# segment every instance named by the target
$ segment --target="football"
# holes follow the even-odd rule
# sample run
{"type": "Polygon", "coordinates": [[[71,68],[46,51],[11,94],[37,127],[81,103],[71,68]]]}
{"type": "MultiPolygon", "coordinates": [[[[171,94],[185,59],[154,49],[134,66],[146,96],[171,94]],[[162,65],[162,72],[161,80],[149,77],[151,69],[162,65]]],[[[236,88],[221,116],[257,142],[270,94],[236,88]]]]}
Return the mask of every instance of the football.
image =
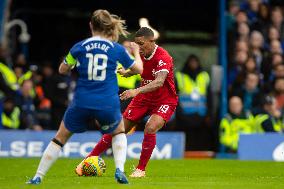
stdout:
{"type": "Polygon", "coordinates": [[[101,157],[97,156],[93,156],[86,158],[83,163],[82,169],[84,177],[85,176],[102,176],[106,169],[106,165],[104,161],[101,157]]]}

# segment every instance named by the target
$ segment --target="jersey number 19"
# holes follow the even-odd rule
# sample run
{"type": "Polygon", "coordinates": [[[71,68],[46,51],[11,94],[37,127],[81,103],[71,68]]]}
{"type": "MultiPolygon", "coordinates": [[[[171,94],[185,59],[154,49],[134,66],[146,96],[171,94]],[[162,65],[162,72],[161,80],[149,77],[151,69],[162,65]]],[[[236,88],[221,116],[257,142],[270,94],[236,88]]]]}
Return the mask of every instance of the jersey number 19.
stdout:
{"type": "Polygon", "coordinates": [[[103,54],[95,54],[95,55],[91,53],[87,53],[86,56],[89,60],[88,67],[88,80],[91,80],[104,81],[106,77],[106,71],[108,58],[107,55],[103,54]],[[100,59],[102,63],[100,64],[99,65],[99,61],[100,59]]]}

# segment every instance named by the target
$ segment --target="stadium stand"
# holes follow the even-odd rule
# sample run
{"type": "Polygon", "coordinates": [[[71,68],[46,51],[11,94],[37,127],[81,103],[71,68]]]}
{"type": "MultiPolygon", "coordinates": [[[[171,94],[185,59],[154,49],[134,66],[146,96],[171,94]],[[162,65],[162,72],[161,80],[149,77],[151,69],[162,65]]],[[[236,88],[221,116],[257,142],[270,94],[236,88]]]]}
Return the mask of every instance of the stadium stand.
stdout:
{"type": "Polygon", "coordinates": [[[229,112],[223,119],[220,126],[220,140],[221,144],[227,147],[231,150],[236,151],[238,142],[236,138],[240,134],[247,133],[270,132],[283,132],[283,122],[276,120],[283,120],[283,41],[284,28],[283,11],[283,6],[266,1],[256,0],[249,0],[247,1],[231,1],[228,8],[227,20],[228,42],[228,58],[229,62],[228,75],[228,86],[230,102],[238,96],[242,100],[238,103],[242,104],[242,114],[248,114],[248,118],[241,118],[248,124],[239,124],[246,126],[246,129],[233,126],[235,121],[240,115],[233,111],[230,105],[229,112]],[[226,133],[226,129],[231,129],[231,138],[226,133]],[[271,98],[268,103],[267,98],[271,98]],[[229,122],[231,126],[226,126],[229,122]],[[254,117],[252,121],[251,114],[254,117]],[[281,122],[281,126],[277,125],[281,122]]]}

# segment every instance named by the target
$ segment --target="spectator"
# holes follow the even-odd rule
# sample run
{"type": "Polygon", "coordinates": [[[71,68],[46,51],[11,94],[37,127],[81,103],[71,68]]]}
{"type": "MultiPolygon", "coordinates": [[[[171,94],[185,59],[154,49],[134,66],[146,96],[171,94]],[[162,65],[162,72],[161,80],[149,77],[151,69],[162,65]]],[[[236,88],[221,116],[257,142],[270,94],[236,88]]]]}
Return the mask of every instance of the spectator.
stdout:
{"type": "Polygon", "coordinates": [[[263,88],[263,92],[267,94],[271,92],[271,90],[272,92],[274,87],[275,81],[278,78],[284,78],[284,65],[282,64],[277,64],[272,68],[274,69],[270,72],[269,77],[269,79],[264,83],[263,88]]]}
{"type": "Polygon", "coordinates": [[[5,81],[5,82],[9,87],[11,89],[15,91],[19,88],[17,81],[17,76],[16,78],[15,72],[6,65],[4,63],[0,62],[0,72],[5,81]]]}
{"type": "Polygon", "coordinates": [[[17,81],[22,77],[24,72],[22,67],[18,65],[14,65],[16,66],[13,66],[13,69],[17,78],[17,81]]]}
{"type": "Polygon", "coordinates": [[[40,130],[44,129],[40,126],[38,121],[36,117],[36,111],[34,101],[34,89],[33,82],[30,80],[25,80],[22,84],[21,88],[20,89],[20,93],[17,97],[16,102],[17,106],[19,106],[21,110],[22,114],[21,115],[21,121],[25,128],[36,130],[40,130]]]}
{"type": "Polygon", "coordinates": [[[277,78],[284,78],[284,64],[277,64],[275,65],[270,77],[270,81],[272,82],[277,78]]]}
{"type": "Polygon", "coordinates": [[[16,58],[16,61],[14,65],[14,69],[17,76],[18,82],[20,86],[22,84],[24,80],[28,80],[31,79],[32,75],[32,70],[31,72],[30,67],[26,60],[25,55],[23,54],[18,54],[16,58]]]}
{"type": "Polygon", "coordinates": [[[227,115],[221,120],[220,127],[220,142],[222,146],[222,147],[221,151],[232,152],[236,152],[238,147],[238,142],[240,133],[241,134],[249,134],[253,133],[254,118],[250,112],[245,112],[243,109],[243,105],[241,100],[240,97],[234,96],[232,96],[229,101],[229,111],[227,115]]]}
{"type": "Polygon", "coordinates": [[[249,7],[247,11],[246,11],[250,24],[256,23],[259,18],[258,19],[259,11],[259,10],[261,2],[260,0],[248,0],[248,3],[249,7]]]}
{"type": "Polygon", "coordinates": [[[235,49],[237,52],[240,51],[248,52],[249,51],[248,44],[246,41],[242,40],[238,40],[236,43],[236,48],[235,49]]]}
{"type": "Polygon", "coordinates": [[[270,51],[272,54],[275,53],[283,54],[283,50],[281,44],[279,40],[274,40],[270,42],[270,51]]]}
{"type": "Polygon", "coordinates": [[[270,9],[271,2],[258,0],[250,0],[246,1],[240,2],[240,10],[236,15],[236,21],[235,28],[230,30],[231,31],[235,31],[235,37],[233,41],[229,31],[229,50],[230,59],[228,70],[228,83],[230,95],[237,95],[241,97],[244,103],[244,110],[251,109],[257,118],[258,125],[255,129],[260,132],[279,130],[275,129],[273,123],[280,117],[275,109],[279,108],[283,108],[284,102],[283,93],[284,89],[284,71],[283,57],[284,37],[284,23],[282,9],[283,7],[276,6],[270,9]],[[273,94],[277,100],[276,100],[274,109],[273,103],[265,103],[261,100],[265,94],[273,94]],[[250,43],[248,49],[246,43],[250,43]],[[230,44],[234,44],[233,49],[230,44]],[[267,123],[271,122],[270,127],[267,123]]]}
{"type": "Polygon", "coordinates": [[[33,81],[35,86],[36,102],[35,100],[36,110],[36,116],[38,120],[40,125],[45,129],[52,129],[51,110],[51,103],[50,99],[47,98],[44,92],[42,84],[43,78],[41,71],[42,70],[38,70],[38,71],[33,73],[33,81]]]}
{"type": "Polygon", "coordinates": [[[236,22],[237,26],[241,24],[242,23],[248,23],[248,18],[246,12],[242,11],[239,11],[236,16],[236,22]]]}
{"type": "Polygon", "coordinates": [[[259,133],[266,132],[283,132],[284,127],[284,121],[283,123],[284,118],[283,114],[277,107],[275,98],[271,96],[265,96],[263,99],[261,104],[262,104],[261,108],[257,110],[253,113],[255,117],[256,132],[261,132],[259,133]]]}
{"type": "Polygon", "coordinates": [[[236,77],[234,82],[233,84],[233,88],[237,88],[241,87],[244,82],[245,82],[246,76],[248,73],[257,72],[257,69],[255,59],[253,57],[249,57],[246,62],[243,66],[240,71],[236,77]]]}
{"type": "Polygon", "coordinates": [[[275,40],[279,40],[280,39],[280,35],[279,32],[276,27],[272,26],[270,26],[269,29],[268,33],[268,37],[269,41],[275,40]]]}
{"type": "Polygon", "coordinates": [[[232,91],[232,96],[238,96],[242,99],[244,112],[245,111],[251,111],[252,109],[257,107],[261,101],[261,93],[259,87],[259,76],[257,73],[253,72],[249,73],[247,73],[244,84],[239,88],[234,88],[233,93],[232,91]]]}
{"type": "Polygon", "coordinates": [[[227,24],[226,22],[227,30],[230,31],[234,28],[236,21],[236,16],[239,11],[240,7],[239,9],[239,3],[236,1],[230,1],[227,15],[226,16],[227,24]]]}
{"type": "Polygon", "coordinates": [[[257,17],[257,20],[256,18],[252,24],[251,22],[251,26],[252,30],[257,30],[264,34],[265,34],[265,27],[266,29],[269,23],[269,8],[268,4],[262,3],[260,4],[259,5],[259,9],[257,17]]]}
{"type": "Polygon", "coordinates": [[[251,35],[250,36],[250,53],[254,58],[256,62],[257,70],[260,71],[263,60],[263,56],[262,49],[263,51],[264,40],[262,34],[258,31],[252,31],[251,35]]]}
{"type": "Polygon", "coordinates": [[[278,65],[283,63],[283,59],[282,54],[278,53],[274,53],[272,54],[271,54],[267,57],[262,66],[261,71],[264,77],[265,78],[263,78],[265,82],[269,82],[273,80],[274,78],[274,70],[277,66],[278,65]]]}
{"type": "MultiPolygon", "coordinates": [[[[278,77],[280,78],[276,78],[274,85],[273,95],[276,101],[276,105],[277,109],[282,110],[283,110],[284,106],[284,77],[278,77]]],[[[283,75],[283,68],[284,66],[282,65],[281,64],[282,73],[283,75]]]]}
{"type": "Polygon", "coordinates": [[[229,47],[228,51],[230,60],[232,60],[233,55],[234,57],[235,41],[238,41],[236,40],[248,42],[249,38],[249,34],[250,30],[248,25],[247,22],[247,18],[245,12],[241,11],[239,11],[236,16],[236,21],[234,25],[235,26],[234,29],[230,30],[228,34],[228,47],[229,47]]]}
{"type": "Polygon", "coordinates": [[[51,114],[53,122],[51,128],[55,130],[59,128],[57,127],[59,126],[65,111],[68,105],[68,78],[69,77],[60,75],[54,72],[51,63],[47,62],[43,66],[42,70],[43,78],[42,85],[45,96],[47,98],[51,101],[51,114]]]}
{"type": "Polygon", "coordinates": [[[205,126],[209,126],[210,114],[210,94],[209,90],[210,78],[207,72],[202,69],[199,59],[196,55],[189,55],[188,59],[187,59],[181,72],[177,72],[176,76],[179,99],[179,104],[177,108],[176,115],[177,126],[183,127],[181,129],[186,132],[186,136],[187,140],[186,149],[206,149],[211,148],[207,145],[209,144],[208,139],[210,136],[210,129],[205,126]]]}
{"type": "Polygon", "coordinates": [[[237,76],[244,71],[244,66],[248,59],[248,53],[244,51],[237,51],[235,55],[234,61],[231,64],[230,62],[231,68],[229,69],[228,76],[228,84],[229,88],[231,88],[233,84],[234,83],[235,83],[237,76]]]}
{"type": "Polygon", "coordinates": [[[243,22],[244,23],[240,23],[238,26],[237,34],[237,38],[238,40],[249,41],[249,37],[250,29],[247,23],[243,22]]]}
{"type": "Polygon", "coordinates": [[[280,35],[280,39],[281,41],[284,40],[284,30],[283,15],[282,11],[280,7],[274,7],[271,12],[271,21],[270,26],[273,26],[279,31],[280,35]]]}
{"type": "Polygon", "coordinates": [[[245,64],[245,69],[243,69],[247,72],[245,73],[256,72],[257,72],[257,67],[255,59],[253,57],[249,57],[246,63],[245,64]]]}
{"type": "Polygon", "coordinates": [[[282,54],[278,53],[274,53],[273,55],[272,53],[272,66],[275,67],[276,65],[283,64],[283,58],[282,54]]]}
{"type": "Polygon", "coordinates": [[[1,72],[0,70],[0,99],[1,99],[8,96],[13,97],[16,95],[16,91],[10,87],[12,86],[10,85],[9,85],[1,72]]]}
{"type": "Polygon", "coordinates": [[[22,128],[20,126],[21,123],[20,118],[21,117],[20,114],[21,113],[19,108],[15,105],[14,100],[13,98],[8,97],[4,99],[3,104],[3,111],[1,116],[2,124],[2,125],[4,129],[18,129],[22,128]]]}

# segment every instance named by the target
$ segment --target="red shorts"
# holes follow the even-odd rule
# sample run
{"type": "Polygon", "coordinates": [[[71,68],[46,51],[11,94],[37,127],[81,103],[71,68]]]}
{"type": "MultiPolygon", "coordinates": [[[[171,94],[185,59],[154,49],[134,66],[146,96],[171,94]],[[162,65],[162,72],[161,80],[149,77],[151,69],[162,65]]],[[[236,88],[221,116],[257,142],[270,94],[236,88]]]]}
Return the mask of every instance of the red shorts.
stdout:
{"type": "Polygon", "coordinates": [[[148,115],[152,115],[155,114],[161,116],[166,122],[170,120],[171,117],[175,111],[177,105],[163,104],[155,104],[147,103],[139,101],[132,100],[123,114],[123,117],[129,120],[134,122],[138,122],[144,117],[148,115]]]}

